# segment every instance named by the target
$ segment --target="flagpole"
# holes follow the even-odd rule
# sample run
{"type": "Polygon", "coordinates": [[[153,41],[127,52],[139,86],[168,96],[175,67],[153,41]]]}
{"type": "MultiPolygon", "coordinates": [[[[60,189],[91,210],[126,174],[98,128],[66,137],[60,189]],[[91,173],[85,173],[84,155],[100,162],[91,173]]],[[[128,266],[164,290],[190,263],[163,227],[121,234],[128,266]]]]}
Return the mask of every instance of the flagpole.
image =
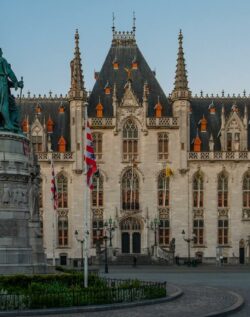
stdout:
{"type": "MultiPolygon", "coordinates": [[[[87,184],[87,164],[85,158],[84,160],[85,180],[85,187],[84,185],[85,191],[84,199],[85,201],[84,211],[83,213],[84,217],[83,222],[84,220],[84,241],[83,246],[84,250],[84,287],[87,288],[88,286],[88,247],[89,249],[88,242],[89,229],[88,222],[88,194],[89,188],[87,184]]],[[[87,112],[87,104],[85,104],[85,141],[84,145],[86,149],[87,133],[87,119],[88,121],[87,112]]]]}
{"type": "MultiPolygon", "coordinates": [[[[54,195],[52,196],[52,200],[53,218],[52,225],[53,239],[52,244],[53,242],[52,249],[52,264],[55,268],[56,263],[55,258],[55,250],[56,232],[55,228],[56,222],[56,214],[55,203],[55,199],[54,195]]],[[[51,169],[52,173],[54,173],[53,177],[55,182],[56,180],[54,169],[53,158],[53,153],[51,153],[51,169]]],[[[55,188],[57,188],[56,184],[55,183],[55,188]]]]}

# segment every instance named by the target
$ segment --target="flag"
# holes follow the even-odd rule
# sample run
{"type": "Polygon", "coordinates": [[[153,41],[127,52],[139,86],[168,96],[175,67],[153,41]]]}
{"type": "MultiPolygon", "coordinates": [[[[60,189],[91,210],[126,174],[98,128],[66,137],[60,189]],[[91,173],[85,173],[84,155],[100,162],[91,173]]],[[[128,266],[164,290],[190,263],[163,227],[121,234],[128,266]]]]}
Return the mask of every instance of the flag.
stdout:
{"type": "Polygon", "coordinates": [[[58,207],[58,195],[56,185],[56,181],[54,167],[53,161],[51,158],[51,191],[52,195],[53,205],[54,210],[56,210],[58,207]]]}
{"type": "Polygon", "coordinates": [[[90,189],[93,190],[93,175],[97,172],[96,157],[95,159],[94,149],[93,140],[91,132],[88,121],[87,122],[85,134],[85,139],[86,137],[85,144],[85,159],[87,171],[87,184],[90,189]]]}
{"type": "Polygon", "coordinates": [[[170,167],[166,166],[166,177],[169,177],[173,175],[173,172],[170,167]]]}

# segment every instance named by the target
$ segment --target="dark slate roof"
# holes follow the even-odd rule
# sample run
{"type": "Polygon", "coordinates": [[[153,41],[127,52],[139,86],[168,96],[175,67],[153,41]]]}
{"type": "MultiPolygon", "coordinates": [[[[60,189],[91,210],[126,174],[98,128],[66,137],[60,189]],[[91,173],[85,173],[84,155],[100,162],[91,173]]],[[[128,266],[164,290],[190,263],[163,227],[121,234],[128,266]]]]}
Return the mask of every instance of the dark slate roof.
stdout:
{"type": "MultiPolygon", "coordinates": [[[[199,123],[203,116],[207,119],[207,133],[201,132],[199,130],[199,135],[203,143],[201,147],[202,151],[209,151],[209,140],[212,134],[214,142],[214,148],[216,152],[221,150],[220,136],[221,120],[221,114],[222,106],[224,106],[225,114],[225,121],[229,117],[232,111],[232,107],[235,103],[240,111],[238,113],[242,120],[243,119],[245,106],[246,104],[247,108],[248,115],[250,115],[250,98],[246,97],[237,97],[227,98],[225,97],[207,98],[200,97],[202,98],[192,98],[190,102],[191,102],[190,125],[190,147],[192,151],[193,147],[192,141],[195,137],[197,132],[197,128],[201,129],[199,123]],[[209,106],[213,103],[216,110],[214,114],[209,112],[209,106]]],[[[248,129],[248,151],[250,148],[250,129],[248,129]]]]}
{"type": "MultiPolygon", "coordinates": [[[[67,142],[66,147],[66,151],[70,151],[70,107],[69,102],[67,98],[51,98],[47,99],[41,98],[24,98],[21,102],[21,123],[26,116],[28,116],[29,122],[30,127],[37,117],[42,125],[47,123],[49,116],[50,116],[54,123],[54,130],[51,136],[52,150],[57,152],[58,148],[58,142],[60,137],[63,136],[67,142]],[[40,105],[41,109],[41,114],[37,115],[36,114],[35,110],[38,104],[40,105]],[[61,105],[64,107],[64,113],[59,113],[59,109],[61,105]]],[[[17,105],[19,106],[20,102],[16,98],[17,105]]]]}
{"type": "Polygon", "coordinates": [[[170,103],[155,77],[154,73],[148,65],[141,52],[136,44],[125,45],[121,44],[122,45],[112,45],[110,49],[93,88],[89,100],[89,107],[88,114],[91,118],[96,116],[96,106],[100,100],[104,108],[103,113],[104,118],[113,116],[112,97],[112,89],[115,82],[116,84],[118,102],[121,102],[124,92],[124,87],[128,79],[127,74],[124,68],[131,69],[132,62],[135,58],[139,66],[137,70],[132,70],[131,80],[132,78],[132,89],[140,103],[142,102],[144,82],[147,82],[149,90],[148,99],[148,116],[154,116],[155,112],[154,108],[158,100],[158,96],[163,109],[162,116],[172,116],[172,112],[170,103]],[[108,81],[111,88],[111,95],[105,95],[104,88],[108,81]],[[113,69],[113,63],[114,59],[118,62],[119,66],[118,70],[113,69]]]}

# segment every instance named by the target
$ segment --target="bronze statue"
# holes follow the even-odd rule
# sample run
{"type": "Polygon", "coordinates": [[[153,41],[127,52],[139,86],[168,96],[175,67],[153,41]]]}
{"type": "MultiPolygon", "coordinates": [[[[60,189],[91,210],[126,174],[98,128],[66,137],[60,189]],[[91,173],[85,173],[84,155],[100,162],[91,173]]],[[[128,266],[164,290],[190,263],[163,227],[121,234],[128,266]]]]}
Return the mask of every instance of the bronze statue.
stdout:
{"type": "Polygon", "coordinates": [[[11,65],[3,57],[2,50],[0,47],[0,130],[7,130],[13,132],[20,132],[19,123],[20,114],[18,113],[16,105],[14,96],[12,96],[10,92],[10,88],[14,87],[17,91],[18,87],[23,88],[23,81],[18,81],[14,73],[11,68],[11,65]]]}

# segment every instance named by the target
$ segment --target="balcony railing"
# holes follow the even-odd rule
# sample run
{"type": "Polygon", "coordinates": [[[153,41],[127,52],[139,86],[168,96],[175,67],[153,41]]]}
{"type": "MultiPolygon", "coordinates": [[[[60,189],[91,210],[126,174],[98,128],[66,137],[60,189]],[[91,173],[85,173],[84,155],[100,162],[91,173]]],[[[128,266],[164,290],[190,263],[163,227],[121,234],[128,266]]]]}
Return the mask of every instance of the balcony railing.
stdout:
{"type": "Polygon", "coordinates": [[[238,161],[250,160],[250,152],[244,151],[230,152],[222,151],[220,152],[189,152],[188,155],[188,160],[191,161],[197,161],[201,160],[204,161],[204,160],[211,161],[225,161],[240,160],[238,161]]]}
{"type": "Polygon", "coordinates": [[[179,124],[179,121],[177,117],[161,117],[159,118],[151,117],[146,119],[147,125],[150,128],[178,128],[179,124]]]}
{"type": "Polygon", "coordinates": [[[108,118],[89,118],[89,121],[90,125],[93,129],[96,128],[114,128],[115,126],[115,118],[111,118],[112,117],[108,118]]]}
{"type": "Polygon", "coordinates": [[[51,161],[49,160],[53,159],[53,161],[74,161],[73,152],[67,152],[63,153],[59,152],[37,152],[38,161],[51,161]]]}

